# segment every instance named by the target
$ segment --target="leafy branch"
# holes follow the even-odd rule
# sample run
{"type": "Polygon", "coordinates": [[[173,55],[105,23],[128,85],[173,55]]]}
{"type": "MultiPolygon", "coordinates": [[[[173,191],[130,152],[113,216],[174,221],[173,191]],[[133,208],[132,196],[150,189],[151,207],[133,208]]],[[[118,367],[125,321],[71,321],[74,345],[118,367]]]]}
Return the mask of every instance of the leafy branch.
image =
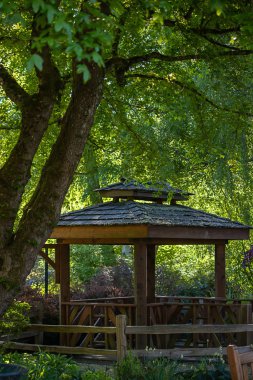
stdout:
{"type": "Polygon", "coordinates": [[[146,74],[142,74],[134,73],[136,74],[131,74],[125,75],[125,78],[140,78],[144,79],[153,80],[163,81],[167,83],[172,83],[178,86],[184,90],[190,91],[192,93],[211,105],[215,108],[224,111],[234,114],[246,116],[251,117],[253,117],[253,114],[248,112],[244,112],[228,109],[230,108],[220,106],[196,89],[186,84],[175,79],[172,79],[168,77],[160,77],[156,75],[152,74],[148,75],[146,74]]]}

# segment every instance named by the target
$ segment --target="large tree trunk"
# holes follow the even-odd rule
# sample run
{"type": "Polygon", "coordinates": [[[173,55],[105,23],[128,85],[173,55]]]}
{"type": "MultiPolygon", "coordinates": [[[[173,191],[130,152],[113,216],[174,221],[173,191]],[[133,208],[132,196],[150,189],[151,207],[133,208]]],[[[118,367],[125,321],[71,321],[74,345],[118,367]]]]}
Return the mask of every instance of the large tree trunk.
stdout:
{"type": "MultiPolygon", "coordinates": [[[[70,102],[64,117],[60,123],[61,130],[57,140],[52,149],[51,153],[47,162],[43,169],[39,183],[31,199],[27,205],[20,222],[18,229],[11,239],[6,239],[4,244],[0,247],[0,315],[4,312],[13,298],[24,283],[27,276],[34,265],[36,258],[38,252],[48,238],[59,217],[62,204],[65,196],[73,177],[74,172],[82,155],[85,144],[91,127],[93,123],[95,112],[101,98],[103,85],[104,73],[95,63],[89,63],[89,69],[91,74],[91,78],[87,83],[83,83],[82,77],[74,72],[72,95],[70,102]]],[[[13,173],[16,168],[12,166],[13,173]]]]}

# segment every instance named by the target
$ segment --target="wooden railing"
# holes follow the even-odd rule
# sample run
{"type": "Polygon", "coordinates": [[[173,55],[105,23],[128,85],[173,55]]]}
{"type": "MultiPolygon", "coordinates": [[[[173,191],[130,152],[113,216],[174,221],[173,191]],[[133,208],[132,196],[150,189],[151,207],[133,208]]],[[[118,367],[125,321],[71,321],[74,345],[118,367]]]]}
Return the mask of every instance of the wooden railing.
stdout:
{"type": "MultiPolygon", "coordinates": [[[[129,325],[135,324],[135,304],[103,303],[91,303],[75,302],[66,302],[61,305],[68,325],[74,325],[83,326],[83,325],[100,327],[116,327],[116,317],[120,314],[126,315],[129,325]]],[[[108,335],[107,333],[101,334],[98,333],[94,334],[91,333],[87,334],[78,333],[78,334],[69,333],[65,335],[64,344],[71,346],[79,346],[86,347],[90,346],[94,347],[104,347],[107,349],[115,349],[116,345],[116,337],[112,335],[108,335]]],[[[132,347],[132,337],[129,337],[129,343],[132,347]]]]}
{"type": "MultiPolygon", "coordinates": [[[[214,325],[239,324],[248,324],[252,322],[252,308],[250,304],[241,305],[239,304],[212,303],[205,304],[191,303],[163,303],[159,304],[152,304],[148,305],[149,317],[149,325],[160,325],[178,324],[199,325],[203,324],[214,325]]],[[[246,339],[242,334],[222,335],[209,334],[204,331],[203,333],[192,335],[185,335],[186,333],[170,336],[158,337],[153,336],[149,337],[149,344],[157,347],[158,348],[168,348],[177,346],[190,347],[196,347],[200,346],[205,347],[211,347],[226,346],[230,342],[237,344],[242,342],[246,339]]]]}
{"type": "MultiPolygon", "coordinates": [[[[250,324],[252,321],[252,309],[251,304],[228,304],[224,302],[220,303],[214,302],[214,303],[177,302],[148,304],[148,325],[152,325],[187,324],[191,325],[206,324],[214,325],[237,324],[250,324]]],[[[135,304],[103,303],[87,303],[76,301],[62,303],[62,309],[65,314],[64,319],[67,325],[112,327],[116,325],[116,318],[118,314],[126,315],[129,326],[135,326],[135,304]]],[[[236,344],[243,342],[245,335],[235,333],[229,336],[225,335],[211,335],[206,333],[191,335],[179,334],[175,335],[169,335],[162,337],[148,335],[148,345],[160,348],[168,348],[177,346],[190,347],[206,346],[215,347],[222,345],[225,346],[228,342],[236,344]]],[[[69,333],[60,341],[68,346],[97,347],[104,347],[107,349],[115,349],[116,343],[116,336],[105,334],[80,334],[69,333]]],[[[128,339],[129,347],[135,348],[135,337],[129,334],[128,339]]]]}
{"type": "MultiPolygon", "coordinates": [[[[122,361],[128,351],[127,339],[128,335],[135,336],[139,334],[144,335],[152,335],[157,336],[183,334],[210,334],[214,335],[223,334],[228,334],[228,336],[235,333],[240,333],[247,334],[249,343],[252,341],[253,328],[253,324],[204,325],[165,325],[143,326],[126,326],[126,315],[118,315],[116,318],[116,327],[74,326],[64,325],[60,326],[52,325],[30,325],[29,331],[34,331],[40,334],[45,332],[63,334],[104,334],[116,336],[116,345],[114,350],[110,349],[98,349],[90,347],[49,346],[51,345],[20,343],[11,341],[7,343],[7,348],[30,351],[34,351],[45,350],[49,352],[54,352],[66,354],[101,355],[122,361]]],[[[220,352],[220,348],[190,348],[184,349],[180,348],[174,349],[161,349],[157,350],[152,346],[147,350],[130,350],[134,355],[154,357],[167,355],[171,358],[178,358],[182,355],[185,357],[190,356],[211,355],[218,351],[220,352]]],[[[224,347],[221,352],[225,355],[226,351],[224,347]]],[[[0,344],[6,344],[6,342],[0,341],[0,344]]]]}

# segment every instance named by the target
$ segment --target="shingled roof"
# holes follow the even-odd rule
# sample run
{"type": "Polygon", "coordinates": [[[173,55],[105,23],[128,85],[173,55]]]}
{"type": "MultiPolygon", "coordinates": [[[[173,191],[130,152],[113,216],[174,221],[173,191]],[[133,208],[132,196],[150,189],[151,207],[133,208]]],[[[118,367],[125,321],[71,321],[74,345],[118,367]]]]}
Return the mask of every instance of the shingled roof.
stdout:
{"type": "Polygon", "coordinates": [[[165,201],[169,198],[174,201],[181,200],[179,201],[187,200],[192,193],[186,192],[182,190],[172,187],[169,183],[165,182],[151,182],[141,183],[135,180],[128,181],[123,178],[120,182],[112,184],[102,188],[96,189],[103,197],[112,198],[130,199],[147,200],[158,200],[165,201]]]}
{"type": "Polygon", "coordinates": [[[143,203],[132,201],[123,201],[119,202],[108,202],[88,207],[62,215],[57,226],[107,226],[140,225],[158,225],[172,227],[190,227],[242,229],[249,229],[249,227],[240,223],[208,213],[180,205],[169,205],[153,203],[143,203]]]}

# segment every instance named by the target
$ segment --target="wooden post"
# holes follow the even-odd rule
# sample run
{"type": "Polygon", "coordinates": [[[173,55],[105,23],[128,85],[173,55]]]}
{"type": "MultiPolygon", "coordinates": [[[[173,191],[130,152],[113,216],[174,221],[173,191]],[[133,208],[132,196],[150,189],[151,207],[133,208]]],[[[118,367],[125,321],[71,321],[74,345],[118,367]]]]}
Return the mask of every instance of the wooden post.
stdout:
{"type": "MultiPolygon", "coordinates": [[[[252,305],[250,304],[243,304],[239,305],[241,306],[240,310],[239,319],[237,322],[237,323],[242,324],[249,325],[247,324],[252,324],[252,305]]],[[[237,345],[239,346],[250,345],[252,342],[252,338],[253,334],[252,331],[248,331],[244,333],[239,333],[237,336],[237,345]]]]}
{"type": "Polygon", "coordinates": [[[150,303],[154,303],[155,301],[155,270],[156,250],[156,246],[154,245],[148,245],[147,248],[147,302],[150,303]]]}
{"type": "MultiPolygon", "coordinates": [[[[136,314],[136,325],[138,326],[147,325],[147,248],[146,244],[141,243],[135,245],[134,257],[135,281],[134,286],[135,284],[135,292],[136,314]]],[[[147,343],[147,335],[136,335],[136,348],[140,349],[146,347],[147,343]]]]}
{"type": "Polygon", "coordinates": [[[221,297],[225,298],[226,296],[226,287],[225,266],[225,245],[224,243],[220,243],[215,245],[215,296],[217,297],[221,297]]]}
{"type": "Polygon", "coordinates": [[[116,316],[116,342],[117,356],[117,360],[118,362],[125,358],[127,351],[127,343],[125,331],[126,327],[126,315],[123,315],[121,314],[116,316]]]}
{"type": "Polygon", "coordinates": [[[55,282],[56,284],[60,284],[60,260],[61,260],[60,256],[61,252],[60,254],[60,249],[61,245],[59,243],[55,248],[55,282]]]}
{"type": "MultiPolygon", "coordinates": [[[[67,313],[66,305],[61,304],[64,302],[69,302],[70,300],[70,248],[68,244],[61,244],[59,248],[60,262],[60,325],[64,325],[69,323],[67,313]]],[[[67,344],[68,337],[64,334],[61,334],[60,339],[61,345],[67,344]]]]}

